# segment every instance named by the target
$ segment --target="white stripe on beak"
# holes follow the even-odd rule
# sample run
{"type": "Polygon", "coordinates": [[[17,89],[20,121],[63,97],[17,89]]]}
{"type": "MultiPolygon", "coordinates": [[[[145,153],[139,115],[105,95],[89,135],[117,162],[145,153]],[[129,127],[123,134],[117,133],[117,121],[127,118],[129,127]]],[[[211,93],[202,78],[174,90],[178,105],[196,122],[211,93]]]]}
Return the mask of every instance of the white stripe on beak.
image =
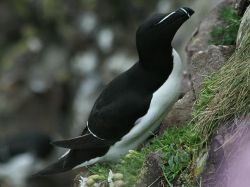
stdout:
{"type": "Polygon", "coordinates": [[[180,8],[180,10],[182,10],[190,19],[190,16],[188,12],[183,8],[180,8]]]}
{"type": "Polygon", "coordinates": [[[175,13],[176,12],[173,12],[169,14],[163,18],[157,23],[155,24],[157,25],[161,23],[175,13]]]}

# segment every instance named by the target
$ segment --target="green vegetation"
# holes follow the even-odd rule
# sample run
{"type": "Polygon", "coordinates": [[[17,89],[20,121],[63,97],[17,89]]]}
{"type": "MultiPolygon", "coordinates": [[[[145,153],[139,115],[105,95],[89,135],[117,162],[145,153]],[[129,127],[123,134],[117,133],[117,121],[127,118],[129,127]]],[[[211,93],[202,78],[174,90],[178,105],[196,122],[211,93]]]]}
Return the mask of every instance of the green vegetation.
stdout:
{"type": "Polygon", "coordinates": [[[250,68],[249,64],[250,54],[250,32],[248,31],[245,35],[241,43],[241,47],[235,51],[234,55],[230,58],[226,64],[220,70],[209,77],[207,79],[204,83],[204,87],[196,104],[195,107],[194,117],[197,129],[201,130],[199,133],[203,135],[204,141],[206,141],[213,132],[216,127],[221,123],[241,116],[250,112],[250,68]]]}
{"type": "Polygon", "coordinates": [[[234,45],[236,41],[236,38],[240,23],[240,17],[237,15],[235,10],[231,7],[226,7],[222,9],[219,14],[218,20],[222,22],[223,23],[219,26],[215,26],[211,32],[211,39],[209,42],[210,44],[219,45],[234,45]]]}
{"type": "Polygon", "coordinates": [[[139,152],[135,151],[131,151],[119,162],[115,164],[97,164],[89,168],[90,174],[96,174],[107,177],[108,173],[110,169],[116,173],[122,173],[126,182],[126,186],[132,186],[138,179],[140,175],[143,164],[146,158],[150,153],[155,152],[159,152],[162,156],[164,164],[163,165],[164,176],[170,184],[175,181],[181,184],[186,184],[192,181],[193,175],[188,173],[191,168],[193,158],[199,147],[200,146],[196,143],[200,141],[199,137],[195,134],[193,130],[192,125],[187,125],[182,128],[170,128],[161,136],[153,139],[151,143],[146,146],[139,152]]]}

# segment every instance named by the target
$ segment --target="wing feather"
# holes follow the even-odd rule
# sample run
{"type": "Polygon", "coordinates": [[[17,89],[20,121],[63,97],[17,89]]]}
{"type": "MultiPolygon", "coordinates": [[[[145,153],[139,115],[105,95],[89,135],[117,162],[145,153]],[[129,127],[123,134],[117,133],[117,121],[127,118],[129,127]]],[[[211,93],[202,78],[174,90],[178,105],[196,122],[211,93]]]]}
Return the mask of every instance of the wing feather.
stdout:
{"type": "Polygon", "coordinates": [[[113,144],[111,141],[105,140],[101,140],[95,137],[91,134],[86,134],[84,135],[69,139],[56,141],[52,142],[52,146],[53,145],[60,147],[71,149],[91,149],[103,147],[112,145],[113,144]]]}

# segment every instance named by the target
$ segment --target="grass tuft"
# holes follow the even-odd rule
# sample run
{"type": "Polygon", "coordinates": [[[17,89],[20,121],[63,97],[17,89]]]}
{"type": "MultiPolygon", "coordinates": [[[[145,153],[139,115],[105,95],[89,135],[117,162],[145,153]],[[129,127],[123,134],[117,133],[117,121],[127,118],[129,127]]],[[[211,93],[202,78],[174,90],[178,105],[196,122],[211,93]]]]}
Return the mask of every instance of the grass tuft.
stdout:
{"type": "Polygon", "coordinates": [[[215,26],[212,30],[210,34],[211,35],[211,39],[209,42],[210,44],[219,45],[234,45],[236,44],[236,40],[237,34],[240,24],[240,20],[241,18],[237,15],[236,10],[235,10],[231,7],[224,7],[226,8],[222,8],[219,14],[218,21],[219,19],[222,23],[221,26],[215,26]]]}
{"type": "Polygon", "coordinates": [[[250,56],[250,42],[249,40],[250,36],[250,32],[246,32],[246,33],[242,42],[241,48],[237,49],[230,59],[228,60],[227,64],[222,67],[219,71],[213,74],[206,79],[204,83],[204,87],[200,94],[199,98],[195,105],[194,109],[193,117],[196,124],[196,128],[203,137],[205,142],[217,127],[219,123],[227,121],[233,119],[250,112],[250,56]]]}
{"type": "Polygon", "coordinates": [[[140,151],[132,151],[121,160],[117,163],[109,164],[97,164],[89,168],[90,174],[95,174],[102,175],[107,177],[110,169],[116,173],[123,173],[126,186],[130,187],[134,185],[139,178],[141,174],[144,162],[146,158],[150,153],[155,152],[161,152],[164,164],[162,170],[163,168],[164,176],[171,185],[175,181],[181,184],[186,184],[192,181],[193,176],[188,172],[191,168],[195,153],[200,146],[196,143],[200,141],[199,137],[194,133],[192,125],[187,125],[182,128],[171,128],[166,131],[162,136],[155,138],[147,145],[140,151]]]}

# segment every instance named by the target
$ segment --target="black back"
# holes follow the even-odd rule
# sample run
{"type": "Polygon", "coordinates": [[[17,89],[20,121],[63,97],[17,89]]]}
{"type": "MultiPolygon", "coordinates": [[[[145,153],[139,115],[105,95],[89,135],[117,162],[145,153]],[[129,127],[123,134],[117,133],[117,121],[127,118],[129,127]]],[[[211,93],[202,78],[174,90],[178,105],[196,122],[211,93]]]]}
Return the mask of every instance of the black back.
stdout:
{"type": "Polygon", "coordinates": [[[110,140],[116,141],[126,134],[133,127],[136,120],[144,115],[147,111],[152,98],[153,93],[163,84],[169,75],[172,69],[172,63],[170,63],[169,67],[164,74],[158,72],[148,71],[141,67],[142,66],[138,63],[125,73],[121,75],[114,80],[106,87],[97,100],[91,112],[89,119],[89,126],[92,131],[102,138],[110,140]]]}
{"type": "MultiPolygon", "coordinates": [[[[136,36],[136,41],[139,59],[139,61],[130,69],[116,78],[108,84],[96,101],[90,115],[88,121],[90,130],[101,138],[115,142],[129,132],[134,125],[136,120],[147,113],[153,94],[168,78],[173,68],[173,62],[171,41],[179,27],[189,18],[186,13],[179,9],[166,19],[164,21],[160,22],[167,14],[158,14],[148,19],[138,28],[136,36]]],[[[184,9],[191,14],[194,12],[190,9],[186,8],[184,9]]]]}
{"type": "MultiPolygon", "coordinates": [[[[91,131],[100,137],[104,139],[110,140],[115,142],[129,132],[134,125],[136,120],[147,113],[153,94],[167,79],[173,68],[172,48],[171,43],[174,36],[179,27],[189,18],[187,14],[183,10],[179,9],[166,19],[164,21],[160,22],[167,14],[158,14],[145,21],[138,29],[136,35],[136,43],[138,52],[139,60],[134,66],[124,73],[119,76],[108,84],[97,100],[91,112],[88,120],[91,131]]],[[[186,8],[184,9],[191,14],[194,12],[190,9],[186,8]]]]}
{"type": "Polygon", "coordinates": [[[184,22],[193,14],[193,10],[186,8],[180,8],[169,16],[162,14],[158,14],[145,21],[139,28],[136,35],[136,41],[139,59],[137,63],[127,71],[122,74],[109,83],[102,92],[96,101],[93,107],[88,120],[88,128],[83,129],[82,136],[71,139],[53,142],[55,145],[71,149],[66,155],[53,164],[38,173],[38,175],[43,175],[56,173],[66,171],[85,161],[91,160],[93,158],[100,157],[106,154],[112,144],[118,141],[132,129],[135,124],[136,120],[145,115],[149,108],[151,100],[155,91],[160,88],[167,79],[171,73],[173,68],[173,62],[171,42],[176,32],[183,22],[184,22]]]}

